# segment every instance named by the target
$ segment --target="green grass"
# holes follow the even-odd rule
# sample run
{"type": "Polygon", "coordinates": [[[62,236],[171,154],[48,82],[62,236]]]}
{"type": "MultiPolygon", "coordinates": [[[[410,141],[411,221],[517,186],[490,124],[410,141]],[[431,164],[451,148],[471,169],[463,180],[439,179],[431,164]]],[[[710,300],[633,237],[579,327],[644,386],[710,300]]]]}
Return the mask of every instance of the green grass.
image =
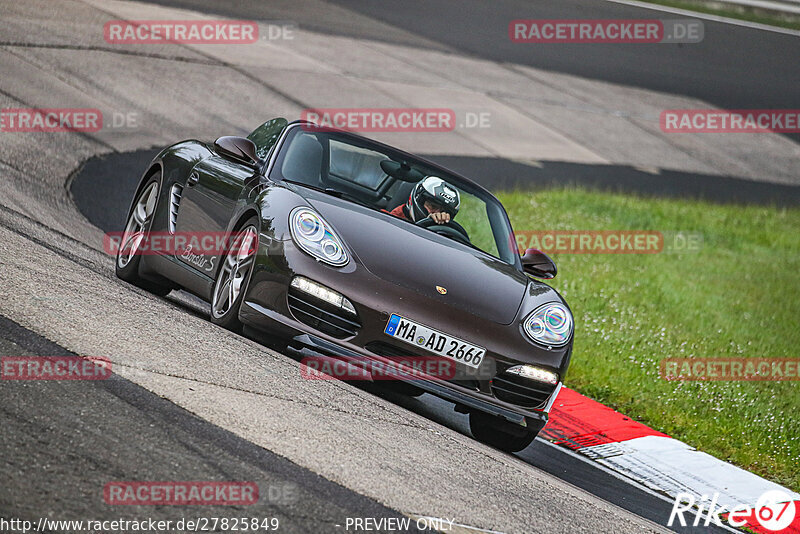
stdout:
{"type": "Polygon", "coordinates": [[[574,353],[566,385],[697,448],[797,491],[800,485],[800,382],[668,382],[659,377],[659,361],[667,357],[753,357],[798,358],[800,347],[800,209],[714,205],[705,202],[652,199],[574,189],[499,193],[516,232],[527,230],[642,230],[702,232],[704,246],[695,253],[625,254],[561,254],[554,257],[560,274],[551,283],[567,300],[574,312],[576,323],[574,353]]]}
{"type": "Polygon", "coordinates": [[[746,6],[740,6],[718,2],[702,0],[643,0],[645,2],[725,17],[792,29],[800,30],[800,16],[775,12],[746,6]]]}

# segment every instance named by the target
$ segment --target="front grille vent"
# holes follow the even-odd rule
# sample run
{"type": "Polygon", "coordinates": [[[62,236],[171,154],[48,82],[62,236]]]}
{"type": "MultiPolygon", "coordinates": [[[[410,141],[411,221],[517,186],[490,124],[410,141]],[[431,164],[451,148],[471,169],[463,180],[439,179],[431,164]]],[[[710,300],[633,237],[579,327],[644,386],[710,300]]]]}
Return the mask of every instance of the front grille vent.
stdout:
{"type": "Polygon", "coordinates": [[[297,320],[319,331],[337,338],[342,339],[355,336],[361,327],[358,317],[340,308],[300,291],[290,286],[288,296],[288,305],[291,312],[297,320]]]}
{"type": "Polygon", "coordinates": [[[555,385],[537,381],[519,375],[502,372],[496,376],[491,383],[491,389],[496,398],[515,405],[528,408],[539,408],[544,407],[548,399],[555,389],[555,385]]]}

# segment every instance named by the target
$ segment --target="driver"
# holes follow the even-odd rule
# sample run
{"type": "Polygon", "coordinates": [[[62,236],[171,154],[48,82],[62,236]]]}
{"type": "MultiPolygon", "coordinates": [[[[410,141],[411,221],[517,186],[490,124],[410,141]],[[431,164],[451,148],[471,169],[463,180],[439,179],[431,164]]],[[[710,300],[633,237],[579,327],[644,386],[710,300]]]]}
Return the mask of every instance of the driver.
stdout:
{"type": "Polygon", "coordinates": [[[440,178],[435,176],[428,176],[416,184],[412,190],[407,203],[398,206],[392,210],[390,214],[416,223],[429,216],[437,224],[447,224],[454,218],[460,208],[460,194],[456,189],[440,178]]]}

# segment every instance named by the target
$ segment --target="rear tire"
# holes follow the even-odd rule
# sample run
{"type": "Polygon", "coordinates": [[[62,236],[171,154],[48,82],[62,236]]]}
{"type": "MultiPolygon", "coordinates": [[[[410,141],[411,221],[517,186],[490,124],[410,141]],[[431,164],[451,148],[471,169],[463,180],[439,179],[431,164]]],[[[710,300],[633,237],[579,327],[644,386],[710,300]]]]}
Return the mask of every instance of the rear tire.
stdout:
{"type": "Polygon", "coordinates": [[[159,192],[160,174],[157,174],[143,187],[134,204],[126,225],[115,261],[115,273],[118,278],[159,296],[166,296],[173,288],[148,280],[139,277],[139,267],[141,260],[140,248],[151,229],[159,192]]]}
{"type": "Polygon", "coordinates": [[[519,452],[529,446],[544,426],[544,422],[529,418],[526,419],[527,427],[523,427],[496,416],[481,412],[472,411],[469,416],[470,428],[474,438],[486,444],[509,453],[519,452]]]}

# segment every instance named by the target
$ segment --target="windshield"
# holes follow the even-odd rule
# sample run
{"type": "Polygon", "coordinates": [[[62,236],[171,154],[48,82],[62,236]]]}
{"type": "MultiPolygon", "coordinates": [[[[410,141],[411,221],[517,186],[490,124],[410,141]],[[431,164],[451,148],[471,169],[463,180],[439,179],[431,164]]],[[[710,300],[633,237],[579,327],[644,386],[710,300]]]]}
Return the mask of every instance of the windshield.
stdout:
{"type": "Polygon", "coordinates": [[[449,209],[452,216],[448,223],[431,225],[431,230],[491,255],[513,265],[517,264],[517,253],[506,214],[501,204],[494,197],[451,174],[383,146],[343,132],[309,131],[300,127],[290,129],[269,176],[275,180],[286,180],[330,193],[389,214],[414,224],[429,215],[429,210],[449,209]],[[446,200],[452,203],[448,206],[440,206],[435,197],[415,186],[422,181],[426,183],[440,184],[446,200]],[[413,192],[417,192],[419,210],[415,216],[409,213],[409,199],[413,192]],[[439,180],[425,180],[432,176],[439,180]],[[396,172],[402,163],[404,167],[396,172]]]}

